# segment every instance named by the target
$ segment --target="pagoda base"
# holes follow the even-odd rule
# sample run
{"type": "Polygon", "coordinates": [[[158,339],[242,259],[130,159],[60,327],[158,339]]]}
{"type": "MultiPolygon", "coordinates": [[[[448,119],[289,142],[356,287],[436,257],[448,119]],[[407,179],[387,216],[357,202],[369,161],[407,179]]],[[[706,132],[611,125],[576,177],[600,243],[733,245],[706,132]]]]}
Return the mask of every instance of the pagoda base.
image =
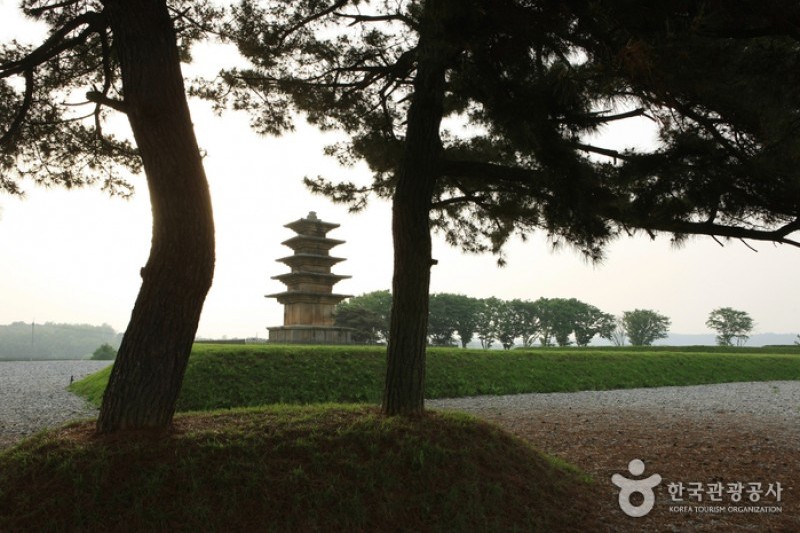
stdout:
{"type": "Polygon", "coordinates": [[[327,326],[281,326],[268,328],[269,334],[269,342],[279,344],[353,344],[352,335],[352,329],[339,327],[327,326]]]}

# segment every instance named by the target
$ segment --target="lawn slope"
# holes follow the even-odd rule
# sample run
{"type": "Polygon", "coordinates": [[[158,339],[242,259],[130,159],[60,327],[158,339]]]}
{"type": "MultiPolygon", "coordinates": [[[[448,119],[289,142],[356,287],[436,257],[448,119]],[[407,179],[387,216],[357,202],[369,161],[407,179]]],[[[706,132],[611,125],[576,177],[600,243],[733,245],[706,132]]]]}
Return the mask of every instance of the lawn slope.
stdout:
{"type": "Polygon", "coordinates": [[[117,437],[95,437],[92,423],[84,422],[37,435],[0,454],[0,531],[508,531],[587,530],[595,490],[585,477],[534,451],[528,445],[491,425],[462,415],[436,413],[416,420],[382,417],[373,407],[331,406],[285,407],[178,415],[174,430],[162,435],[124,433],[117,437]]]}
{"type": "MultiPolygon", "coordinates": [[[[770,349],[721,349],[710,347],[668,349],[660,348],[544,349],[497,351],[446,349],[430,349],[427,358],[426,397],[434,398],[545,392],[564,392],[731,382],[800,379],[800,348],[770,349]]],[[[244,346],[196,345],[190,358],[178,404],[178,411],[217,409],[282,403],[305,404],[324,402],[363,402],[375,404],[380,402],[385,371],[385,351],[379,347],[289,346],[244,346]]],[[[99,405],[110,368],[75,383],[70,390],[99,405]]]]}

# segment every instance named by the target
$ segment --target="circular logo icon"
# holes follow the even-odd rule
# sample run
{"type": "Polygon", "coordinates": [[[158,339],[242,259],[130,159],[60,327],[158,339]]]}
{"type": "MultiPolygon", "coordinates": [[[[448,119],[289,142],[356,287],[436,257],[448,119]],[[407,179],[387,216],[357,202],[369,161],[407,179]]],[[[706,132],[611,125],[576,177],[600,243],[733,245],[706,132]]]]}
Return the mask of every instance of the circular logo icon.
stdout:
{"type": "MultiPolygon", "coordinates": [[[[659,474],[654,474],[646,478],[637,480],[628,478],[619,474],[614,474],[611,479],[613,484],[620,488],[619,499],[619,505],[621,509],[626,515],[637,518],[647,515],[653,508],[655,501],[655,495],[653,489],[661,482],[662,478],[659,474]],[[638,505],[631,504],[631,496],[636,493],[642,494],[643,501],[638,505]]],[[[628,469],[629,473],[635,477],[643,475],[645,468],[644,462],[638,459],[635,459],[629,462],[628,469]]]]}

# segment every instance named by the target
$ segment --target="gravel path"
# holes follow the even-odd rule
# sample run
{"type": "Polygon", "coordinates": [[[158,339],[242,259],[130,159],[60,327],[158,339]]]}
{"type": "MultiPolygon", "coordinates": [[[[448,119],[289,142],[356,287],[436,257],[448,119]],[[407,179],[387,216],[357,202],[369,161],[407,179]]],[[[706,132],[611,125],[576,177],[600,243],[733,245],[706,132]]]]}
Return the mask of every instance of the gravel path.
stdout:
{"type": "Polygon", "coordinates": [[[570,393],[525,394],[506,396],[486,396],[452,399],[428,400],[425,404],[431,408],[452,409],[466,411],[478,415],[518,414],[524,411],[537,411],[557,409],[592,410],[634,409],[672,415],[683,413],[694,417],[736,413],[769,419],[774,422],[784,422],[798,428],[800,420],[800,381],[774,381],[716,384],[708,385],[603,391],[589,391],[570,393]]]}
{"type": "Polygon", "coordinates": [[[88,405],[84,400],[66,390],[72,376],[76,380],[110,365],[111,361],[97,361],[76,360],[72,361],[0,361],[0,448],[10,444],[25,436],[46,428],[58,425],[68,420],[96,416],[97,410],[88,405]]]}

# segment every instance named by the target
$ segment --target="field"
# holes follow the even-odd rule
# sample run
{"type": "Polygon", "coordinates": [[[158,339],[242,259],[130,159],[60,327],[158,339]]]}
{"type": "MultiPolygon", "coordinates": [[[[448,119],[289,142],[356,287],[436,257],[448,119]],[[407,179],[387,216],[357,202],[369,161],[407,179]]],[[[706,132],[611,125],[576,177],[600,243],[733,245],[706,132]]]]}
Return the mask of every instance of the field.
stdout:
{"type": "MultiPolygon", "coordinates": [[[[428,352],[426,398],[439,398],[543,392],[564,392],[731,382],[800,379],[800,347],[758,348],[720,348],[703,346],[678,348],[566,348],[496,351],[449,349],[432,349],[428,352]]],[[[306,404],[333,402],[378,404],[381,399],[386,354],[382,347],[336,347],[245,345],[196,345],[187,370],[178,405],[179,412],[276,404],[306,404]]],[[[111,368],[75,383],[71,390],[98,405],[111,368]]]]}
{"type": "MultiPolygon", "coordinates": [[[[661,474],[679,476],[686,471],[685,458],[704,466],[693,475],[716,479],[739,458],[764,444],[760,430],[742,442],[741,419],[717,429],[704,420],[675,420],[668,432],[658,414],[612,413],[605,417],[535,413],[523,422],[497,419],[499,426],[461,414],[434,413],[417,420],[382,417],[377,409],[384,369],[384,350],[370,347],[307,347],[196,345],[179,402],[179,413],[171,430],[160,433],[140,432],[98,437],[90,420],[37,434],[0,454],[0,531],[88,530],[92,531],[634,531],[642,528],[621,513],[608,480],[631,457],[630,446],[661,474]],[[580,464],[583,471],[539,450],[538,446],[580,464]]],[[[800,348],[724,349],[702,347],[675,349],[540,349],[507,352],[434,349],[428,353],[428,398],[543,391],[550,392],[726,382],[800,379],[800,348]]],[[[791,531],[798,524],[794,512],[796,502],[787,502],[787,514],[768,517],[687,517],[666,513],[669,523],[646,522],[655,529],[700,529],[726,531],[742,527],[791,531]]],[[[796,472],[785,464],[796,456],[796,445],[772,438],[765,447],[775,447],[766,462],[763,449],[750,464],[740,464],[741,476],[761,473],[755,465],[764,465],[764,480],[796,472]]],[[[98,403],[108,377],[106,369],[75,383],[72,389],[98,403]]]]}

